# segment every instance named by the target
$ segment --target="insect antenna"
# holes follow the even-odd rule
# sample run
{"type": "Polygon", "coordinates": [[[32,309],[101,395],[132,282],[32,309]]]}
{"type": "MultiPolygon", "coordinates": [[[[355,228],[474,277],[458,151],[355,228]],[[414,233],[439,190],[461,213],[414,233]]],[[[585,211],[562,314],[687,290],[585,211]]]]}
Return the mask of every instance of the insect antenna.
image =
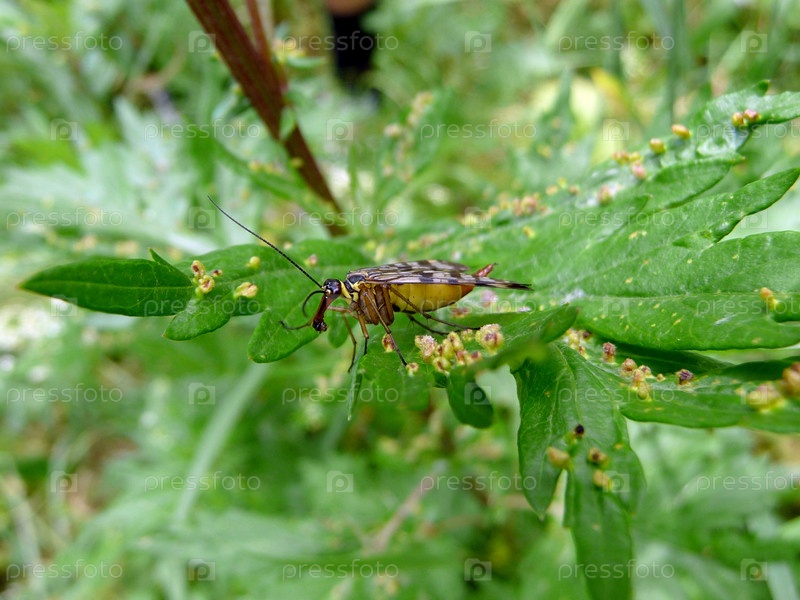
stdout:
{"type": "Polygon", "coordinates": [[[308,294],[308,295],[304,301],[302,308],[303,314],[306,315],[306,307],[308,302],[314,294],[324,294],[324,291],[320,289],[321,290],[315,290],[308,294]]]}
{"type": "Polygon", "coordinates": [[[258,239],[263,242],[276,251],[319,287],[323,286],[295,261],[289,256],[273,244],[243,224],[228,213],[208,195],[209,201],[225,216],[240,227],[251,234],[258,239]]]}

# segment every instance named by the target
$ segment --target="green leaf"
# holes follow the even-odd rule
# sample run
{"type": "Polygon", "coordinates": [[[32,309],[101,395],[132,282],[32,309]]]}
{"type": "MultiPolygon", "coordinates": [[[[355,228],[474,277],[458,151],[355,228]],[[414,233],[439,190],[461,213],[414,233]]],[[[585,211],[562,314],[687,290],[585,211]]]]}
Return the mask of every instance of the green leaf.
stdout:
{"type": "MultiPolygon", "coordinates": [[[[648,378],[649,394],[643,398],[635,394],[624,394],[621,406],[622,413],[628,418],[639,421],[656,422],[687,427],[717,427],[742,426],[784,433],[800,431],[800,402],[787,388],[784,382],[784,373],[800,360],[798,356],[777,361],[746,363],[740,365],[692,363],[690,355],[675,362],[661,362],[659,356],[638,354],[635,350],[617,355],[632,358],[640,365],[647,365],[655,375],[662,374],[664,378],[648,378]],[[682,382],[677,374],[680,369],[691,373],[687,381],[682,382]]],[[[618,365],[602,365],[611,372],[618,374],[618,365]]]]}
{"type": "Polygon", "coordinates": [[[624,490],[630,479],[630,474],[618,471],[609,471],[612,491],[598,488],[594,483],[593,476],[596,469],[582,461],[576,461],[576,467],[569,477],[566,493],[566,501],[569,518],[565,519],[571,530],[576,550],[576,564],[580,565],[591,597],[599,599],[612,598],[632,598],[630,565],[634,564],[630,514],[616,496],[617,489],[624,490]]]}
{"type": "Polygon", "coordinates": [[[679,207],[658,210],[620,228],[609,237],[592,241],[593,232],[589,231],[583,257],[558,273],[558,281],[549,282],[551,293],[577,296],[575,302],[582,310],[579,323],[606,338],[636,345],[676,349],[717,349],[786,346],[800,341],[800,325],[790,322],[799,316],[787,309],[778,317],[759,296],[759,289],[766,287],[776,292],[784,307],[795,306],[796,293],[800,291],[800,273],[794,266],[792,249],[797,247],[798,234],[794,232],[767,233],[718,243],[743,217],[763,209],[779,199],[798,177],[798,170],[789,170],[750,184],[733,193],[698,198],[679,207]],[[763,263],[766,252],[773,256],[771,268],[765,272],[763,263]]]}
{"type": "Polygon", "coordinates": [[[82,307],[103,312],[132,316],[161,316],[175,314],[186,307],[194,291],[194,286],[190,278],[179,270],[163,262],[156,262],[143,259],[93,258],[84,261],[53,267],[37,273],[21,284],[21,288],[44,295],[60,298],[82,307]]]}
{"type": "Polygon", "coordinates": [[[627,566],[632,557],[630,514],[637,504],[644,488],[644,477],[638,461],[629,444],[625,422],[618,410],[618,385],[614,378],[595,367],[575,351],[561,344],[548,346],[548,353],[538,361],[526,361],[512,371],[517,381],[520,404],[519,455],[521,476],[536,481],[536,486],[525,486],[526,497],[537,514],[543,515],[552,497],[560,470],[551,463],[547,451],[551,447],[569,455],[566,524],[572,528],[579,563],[587,569],[587,583],[594,597],[630,597],[630,584],[627,566]],[[588,576],[594,569],[620,571],[618,576],[588,576]],[[595,471],[601,472],[608,481],[609,489],[598,488],[595,471]],[[598,450],[605,456],[601,464],[593,463],[589,456],[598,450]],[[579,424],[584,433],[575,434],[579,424]]]}

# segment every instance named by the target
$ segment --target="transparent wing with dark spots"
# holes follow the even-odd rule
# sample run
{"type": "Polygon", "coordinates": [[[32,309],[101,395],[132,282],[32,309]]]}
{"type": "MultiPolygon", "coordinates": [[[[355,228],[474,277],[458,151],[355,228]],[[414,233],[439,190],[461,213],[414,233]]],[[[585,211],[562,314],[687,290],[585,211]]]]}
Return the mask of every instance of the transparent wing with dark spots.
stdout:
{"type": "Polygon", "coordinates": [[[530,289],[530,285],[485,277],[480,277],[467,273],[471,267],[457,263],[435,260],[396,263],[380,266],[364,268],[348,273],[348,277],[353,274],[362,275],[367,283],[376,284],[390,284],[394,285],[409,284],[473,285],[471,286],[519,289],[530,289]]]}

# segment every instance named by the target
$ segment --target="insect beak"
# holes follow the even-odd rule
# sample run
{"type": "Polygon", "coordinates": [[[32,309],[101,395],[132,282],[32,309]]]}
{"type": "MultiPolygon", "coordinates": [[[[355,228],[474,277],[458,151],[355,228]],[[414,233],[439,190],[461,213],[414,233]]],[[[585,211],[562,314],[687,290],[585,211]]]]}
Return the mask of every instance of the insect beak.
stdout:
{"type": "Polygon", "coordinates": [[[333,302],[341,296],[341,286],[340,282],[334,279],[328,279],[323,286],[323,297],[317,310],[312,320],[312,327],[318,332],[322,332],[327,330],[327,325],[324,320],[325,313],[333,302]]]}
{"type": "Polygon", "coordinates": [[[312,327],[318,332],[323,332],[327,330],[327,325],[324,320],[324,316],[331,303],[336,300],[337,296],[330,294],[324,294],[317,311],[312,320],[312,327]]]}

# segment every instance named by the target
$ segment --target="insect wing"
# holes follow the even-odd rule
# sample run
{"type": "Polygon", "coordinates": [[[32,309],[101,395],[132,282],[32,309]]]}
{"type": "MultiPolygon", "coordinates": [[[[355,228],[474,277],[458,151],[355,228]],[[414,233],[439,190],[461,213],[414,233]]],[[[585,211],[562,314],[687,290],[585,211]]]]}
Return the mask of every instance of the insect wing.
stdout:
{"type": "Polygon", "coordinates": [[[363,275],[367,283],[380,284],[398,284],[431,283],[454,285],[464,283],[463,278],[469,269],[466,265],[444,261],[429,260],[431,261],[422,261],[395,263],[362,269],[354,272],[363,275]]]}
{"type": "Polygon", "coordinates": [[[397,263],[363,269],[353,272],[363,275],[366,283],[395,285],[406,284],[470,285],[474,286],[517,289],[529,289],[529,285],[468,274],[470,267],[457,263],[446,261],[430,260],[413,262],[397,263]]]}

